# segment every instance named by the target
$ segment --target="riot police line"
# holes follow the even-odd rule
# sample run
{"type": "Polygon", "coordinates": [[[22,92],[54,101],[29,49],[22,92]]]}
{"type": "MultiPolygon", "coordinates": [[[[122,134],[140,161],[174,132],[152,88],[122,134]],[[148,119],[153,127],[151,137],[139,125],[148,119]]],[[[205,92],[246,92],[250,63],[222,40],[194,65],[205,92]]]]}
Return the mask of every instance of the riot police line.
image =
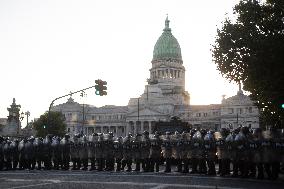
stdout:
{"type": "Polygon", "coordinates": [[[277,179],[280,172],[280,166],[283,165],[284,157],[284,137],[283,132],[273,130],[269,131],[264,131],[257,129],[252,132],[246,127],[242,127],[230,132],[228,129],[223,129],[219,132],[192,129],[190,132],[176,133],[166,132],[163,136],[157,132],[151,136],[146,130],[141,134],[137,134],[134,136],[130,133],[125,137],[114,138],[113,133],[94,133],[88,137],[83,135],[77,134],[71,137],[67,134],[61,138],[57,136],[48,135],[44,138],[34,138],[33,136],[19,140],[0,137],[0,170],[27,170],[40,169],[49,170],[53,169],[58,170],[79,170],[116,171],[159,172],[160,165],[165,165],[165,172],[171,172],[174,166],[176,172],[185,173],[201,174],[227,176],[262,179],[266,178],[271,179],[277,179]],[[216,164],[218,167],[216,171],[216,164]]]}

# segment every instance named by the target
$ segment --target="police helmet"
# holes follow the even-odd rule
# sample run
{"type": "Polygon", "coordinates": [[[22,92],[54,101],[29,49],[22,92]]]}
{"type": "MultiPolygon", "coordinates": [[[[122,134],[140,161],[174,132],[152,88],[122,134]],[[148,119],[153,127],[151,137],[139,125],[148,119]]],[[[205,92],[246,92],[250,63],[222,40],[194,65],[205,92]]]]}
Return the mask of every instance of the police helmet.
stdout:
{"type": "Polygon", "coordinates": [[[143,135],[149,135],[149,132],[145,130],[143,133],[143,135]]]}

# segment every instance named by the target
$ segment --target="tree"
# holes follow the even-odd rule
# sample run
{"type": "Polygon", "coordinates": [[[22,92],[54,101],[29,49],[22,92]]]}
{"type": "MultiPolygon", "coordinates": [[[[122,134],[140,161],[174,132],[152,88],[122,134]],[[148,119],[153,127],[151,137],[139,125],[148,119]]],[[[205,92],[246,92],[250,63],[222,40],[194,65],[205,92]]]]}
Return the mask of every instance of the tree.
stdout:
{"type": "Polygon", "coordinates": [[[60,112],[55,112],[51,111],[49,117],[49,125],[48,122],[48,112],[47,112],[40,116],[40,118],[33,123],[33,126],[34,128],[37,132],[37,136],[44,137],[48,134],[56,135],[59,136],[63,136],[66,132],[66,128],[65,119],[64,115],[60,112]]]}
{"type": "Polygon", "coordinates": [[[268,0],[264,1],[252,0],[241,0],[234,8],[234,17],[225,19],[221,29],[217,29],[217,34],[215,42],[212,49],[212,53],[214,62],[217,66],[217,68],[226,79],[237,83],[242,82],[244,90],[249,91],[251,99],[255,101],[261,112],[261,122],[267,125],[283,126],[284,110],[281,106],[284,102],[284,16],[284,0],[268,0]]]}

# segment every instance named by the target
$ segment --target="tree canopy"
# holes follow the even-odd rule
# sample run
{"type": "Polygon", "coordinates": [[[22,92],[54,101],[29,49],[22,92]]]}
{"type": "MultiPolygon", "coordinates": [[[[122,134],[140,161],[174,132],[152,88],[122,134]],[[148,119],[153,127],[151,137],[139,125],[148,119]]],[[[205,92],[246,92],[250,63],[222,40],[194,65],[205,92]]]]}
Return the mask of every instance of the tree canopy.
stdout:
{"type": "Polygon", "coordinates": [[[283,127],[284,110],[281,106],[284,102],[284,16],[284,0],[268,0],[264,1],[256,0],[241,0],[234,8],[234,13],[232,18],[226,18],[223,23],[221,29],[217,29],[217,35],[212,50],[213,59],[218,69],[224,77],[230,81],[243,83],[243,89],[251,93],[250,98],[254,100],[261,111],[261,117],[264,124],[283,127]]]}
{"type": "Polygon", "coordinates": [[[40,116],[40,118],[33,123],[33,126],[34,128],[37,132],[37,136],[44,137],[48,134],[56,135],[58,136],[62,136],[65,134],[66,130],[65,118],[61,112],[52,112],[51,110],[49,117],[49,121],[48,120],[48,112],[47,112],[40,116]],[[48,125],[48,121],[49,123],[48,125]]]}

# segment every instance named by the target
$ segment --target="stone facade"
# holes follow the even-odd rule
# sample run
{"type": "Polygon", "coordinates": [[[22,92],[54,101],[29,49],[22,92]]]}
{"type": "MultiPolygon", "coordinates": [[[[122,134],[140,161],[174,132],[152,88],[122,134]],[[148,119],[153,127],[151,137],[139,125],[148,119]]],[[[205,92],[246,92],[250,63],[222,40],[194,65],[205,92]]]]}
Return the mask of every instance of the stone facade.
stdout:
{"type": "Polygon", "coordinates": [[[67,127],[67,132],[71,134],[82,132],[88,135],[94,132],[106,132],[111,131],[118,136],[124,136],[129,132],[136,134],[148,130],[151,134],[153,127],[157,121],[169,121],[172,116],[180,117],[184,121],[188,122],[194,127],[200,128],[217,129],[225,127],[235,128],[240,125],[251,126],[253,129],[259,127],[259,114],[258,110],[248,96],[244,95],[240,88],[237,95],[223,100],[221,104],[201,105],[190,105],[190,95],[185,89],[185,71],[181,54],[181,50],[177,40],[172,34],[169,25],[168,17],[165,22],[165,27],[162,34],[156,42],[153,53],[152,66],[148,83],[145,87],[144,93],[137,98],[131,98],[127,106],[115,106],[109,105],[98,108],[94,106],[77,103],[70,97],[66,103],[52,107],[51,111],[60,111],[65,115],[67,127]]]}

